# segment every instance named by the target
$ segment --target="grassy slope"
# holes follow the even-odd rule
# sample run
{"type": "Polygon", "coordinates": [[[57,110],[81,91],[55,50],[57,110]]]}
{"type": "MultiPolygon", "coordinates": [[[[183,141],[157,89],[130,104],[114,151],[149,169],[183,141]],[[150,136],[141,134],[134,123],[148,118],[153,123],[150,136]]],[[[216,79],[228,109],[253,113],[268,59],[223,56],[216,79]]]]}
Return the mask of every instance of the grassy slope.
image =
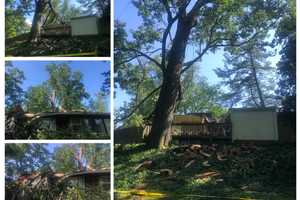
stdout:
{"type": "Polygon", "coordinates": [[[109,39],[105,39],[100,42],[99,36],[72,37],[61,36],[59,37],[43,37],[40,41],[36,43],[28,42],[28,34],[24,34],[13,38],[7,38],[5,44],[5,55],[8,56],[67,56],[71,57],[76,56],[109,56],[110,50],[109,51],[110,44],[109,39]]]}
{"type": "MultiPolygon", "coordinates": [[[[278,145],[264,146],[251,149],[250,152],[241,152],[236,155],[228,156],[226,161],[219,161],[211,151],[212,156],[208,159],[199,157],[189,168],[184,167],[189,161],[188,159],[184,160],[178,152],[179,148],[174,146],[167,150],[162,151],[154,150],[146,150],[143,145],[129,145],[121,148],[115,148],[115,187],[117,191],[128,191],[132,189],[142,189],[148,191],[161,192],[168,195],[172,199],[224,199],[224,197],[244,198],[282,200],[295,199],[295,179],[296,175],[295,146],[289,145],[278,145]],[[221,176],[203,179],[196,178],[197,175],[211,170],[220,172],[221,176]],[[153,160],[153,165],[149,168],[135,172],[134,168],[145,160],[153,160]],[[167,177],[157,174],[158,170],[167,168],[177,173],[173,176],[167,177]],[[187,195],[215,196],[210,198],[206,197],[189,197],[182,198],[187,195]],[[208,160],[211,167],[205,167],[202,162],[208,160]]],[[[227,148],[240,147],[236,144],[231,146],[225,145],[227,148]]],[[[217,149],[224,149],[223,145],[219,145],[217,149]]]]}

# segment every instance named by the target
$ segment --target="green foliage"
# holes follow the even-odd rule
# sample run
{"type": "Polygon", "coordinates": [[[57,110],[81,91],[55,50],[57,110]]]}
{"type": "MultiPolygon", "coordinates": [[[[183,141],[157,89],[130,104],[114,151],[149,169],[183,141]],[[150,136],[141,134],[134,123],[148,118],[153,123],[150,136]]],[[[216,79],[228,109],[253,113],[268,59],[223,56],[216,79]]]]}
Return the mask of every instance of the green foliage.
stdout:
{"type": "Polygon", "coordinates": [[[47,94],[49,95],[53,94],[51,99],[52,103],[56,106],[56,108],[69,111],[83,108],[82,100],[89,98],[89,94],[85,90],[84,84],[82,82],[82,73],[78,71],[73,72],[70,68],[67,63],[55,64],[54,63],[47,66],[46,69],[50,76],[48,82],[49,86],[51,89],[51,94],[47,94]]]}
{"type": "Polygon", "coordinates": [[[62,145],[62,146],[56,149],[54,154],[53,157],[53,168],[56,170],[54,171],[66,173],[78,170],[77,166],[77,162],[75,157],[76,153],[76,149],[75,148],[70,146],[71,145],[62,145]]]}
{"type": "Polygon", "coordinates": [[[50,97],[51,91],[49,87],[45,82],[44,84],[36,86],[31,87],[27,90],[26,95],[26,108],[27,112],[37,113],[40,112],[51,112],[53,108],[52,108],[50,100],[50,97]]]}
{"type": "Polygon", "coordinates": [[[5,164],[6,178],[10,179],[14,179],[17,176],[28,173],[31,173],[37,169],[42,170],[49,167],[50,162],[49,157],[49,153],[45,147],[41,145],[37,144],[8,144],[6,145],[5,154],[5,164]]]}
{"type": "MultiPolygon", "coordinates": [[[[130,101],[124,104],[117,112],[118,118],[124,118],[144,100],[148,96],[151,91],[159,86],[161,82],[161,71],[154,65],[142,59],[139,59],[137,64],[129,64],[118,68],[117,73],[115,80],[118,84],[120,88],[125,90],[127,94],[131,96],[130,101]]],[[[141,105],[138,108],[135,112],[135,115],[130,117],[123,122],[127,126],[134,126],[139,125],[143,122],[143,118],[148,118],[153,111],[156,101],[158,97],[158,92],[150,97],[141,105]]]]}
{"type": "Polygon", "coordinates": [[[143,123],[145,122],[144,120],[144,116],[140,114],[135,113],[133,114],[127,119],[123,125],[125,127],[142,127],[146,124],[143,123]]]}
{"type": "Polygon", "coordinates": [[[110,8],[110,0],[77,0],[84,8],[84,13],[87,14],[91,15],[92,14],[96,14],[100,16],[104,16],[102,15],[106,12],[107,8],[110,8]]]}
{"type": "Polygon", "coordinates": [[[14,67],[10,61],[7,61],[5,64],[5,103],[6,109],[8,109],[14,106],[18,105],[22,105],[23,100],[24,96],[24,92],[21,86],[23,82],[25,79],[24,73],[20,70],[14,67]]]}
{"type": "Polygon", "coordinates": [[[89,110],[93,112],[101,112],[99,113],[105,112],[109,112],[109,104],[108,102],[110,101],[109,96],[108,96],[101,92],[99,92],[96,96],[96,97],[90,99],[89,106],[89,110]]]}
{"type": "Polygon", "coordinates": [[[70,21],[71,18],[80,16],[81,12],[82,12],[80,8],[73,5],[71,5],[71,1],[69,0],[61,0],[61,4],[59,6],[59,10],[58,12],[63,21],[68,22],[66,21],[70,21]]]}
{"type": "Polygon", "coordinates": [[[285,111],[296,111],[296,5],[296,1],[292,0],[288,0],[288,4],[285,11],[283,16],[276,31],[277,38],[277,42],[281,44],[283,47],[280,52],[281,56],[281,59],[277,65],[277,72],[279,76],[278,88],[277,93],[281,99],[282,109],[285,111]]]}
{"type": "Polygon", "coordinates": [[[17,36],[24,33],[29,32],[30,28],[30,25],[26,23],[25,17],[21,15],[16,11],[10,8],[6,8],[5,13],[6,18],[5,19],[5,37],[8,38],[16,37],[17,36]]]}
{"type": "Polygon", "coordinates": [[[86,169],[88,168],[98,170],[105,168],[110,168],[110,153],[109,146],[104,144],[77,144],[79,145],[74,144],[70,145],[71,144],[65,144],[55,149],[55,153],[53,155],[53,167],[55,171],[59,172],[68,173],[86,169]]]}
{"type": "Polygon", "coordinates": [[[230,107],[242,105],[247,107],[259,107],[272,106],[276,105],[275,92],[275,69],[267,59],[272,55],[267,50],[268,44],[262,40],[266,36],[261,36],[259,41],[255,41],[241,47],[228,48],[228,53],[225,54],[225,63],[223,68],[217,68],[215,71],[218,76],[223,79],[222,84],[228,87],[228,91],[226,94],[230,107]]]}
{"type": "Polygon", "coordinates": [[[64,191],[64,198],[67,200],[87,200],[94,199],[105,200],[109,200],[110,198],[110,194],[108,191],[104,189],[100,186],[90,189],[85,189],[85,190],[77,186],[72,186],[74,187],[70,187],[66,188],[66,191],[64,191]]]}
{"type": "Polygon", "coordinates": [[[108,168],[110,167],[110,149],[109,145],[101,144],[90,144],[84,146],[83,155],[84,158],[89,166],[90,167],[95,169],[108,168]]]}
{"type": "MultiPolygon", "coordinates": [[[[136,106],[140,106],[135,111],[138,116],[141,115],[146,118],[151,115],[155,105],[158,106],[157,112],[163,112],[159,106],[163,105],[168,108],[164,112],[165,119],[169,118],[173,113],[173,107],[178,103],[180,112],[190,112],[187,110],[212,110],[216,115],[220,115],[224,112],[219,101],[213,101],[221,95],[218,89],[203,84],[198,87],[194,86],[188,91],[183,82],[186,71],[196,63],[201,61],[202,57],[209,52],[213,53],[219,50],[229,51],[235,47],[252,44],[257,40],[264,41],[267,36],[267,32],[275,28],[276,21],[280,16],[283,3],[275,0],[267,1],[261,1],[257,0],[253,1],[225,1],[221,0],[213,1],[159,1],[151,0],[147,1],[139,0],[135,0],[131,2],[136,8],[141,21],[140,26],[135,30],[125,31],[125,24],[119,21],[116,22],[115,31],[115,56],[116,87],[120,86],[123,89],[132,97],[131,101],[126,103],[117,113],[118,119],[124,119],[136,106]],[[141,105],[137,104],[147,95],[139,94],[143,92],[130,92],[133,91],[139,91],[136,87],[143,84],[149,80],[153,79],[154,84],[150,87],[144,86],[149,93],[162,83],[164,87],[172,91],[184,94],[180,104],[178,98],[169,99],[165,93],[160,93],[163,97],[157,105],[158,94],[154,93],[151,97],[141,105]],[[154,68],[147,61],[159,69],[145,78],[141,72],[154,68]],[[188,57],[184,53],[189,48],[195,52],[188,57]],[[195,102],[197,95],[193,95],[193,91],[204,97],[195,102]],[[212,103],[206,97],[215,92],[212,103]],[[179,77],[181,83],[176,83],[172,82],[179,77]],[[177,62],[174,67],[170,61],[177,62]],[[187,37],[189,41],[182,41],[187,37]],[[179,26],[183,20],[182,26],[179,26]],[[188,97],[193,97],[192,100],[188,97]],[[191,31],[185,31],[191,29],[191,31]]],[[[158,126],[164,122],[159,120],[155,121],[154,115],[155,127],[162,131],[154,134],[162,136],[162,132],[169,127],[158,126]]]]}
{"type": "Polygon", "coordinates": [[[223,93],[218,85],[210,85],[205,78],[197,76],[196,66],[187,71],[182,81],[183,85],[183,99],[178,103],[178,107],[176,111],[181,114],[200,113],[206,113],[204,112],[211,113],[215,117],[220,117],[226,113],[226,109],[222,105],[223,93]]]}

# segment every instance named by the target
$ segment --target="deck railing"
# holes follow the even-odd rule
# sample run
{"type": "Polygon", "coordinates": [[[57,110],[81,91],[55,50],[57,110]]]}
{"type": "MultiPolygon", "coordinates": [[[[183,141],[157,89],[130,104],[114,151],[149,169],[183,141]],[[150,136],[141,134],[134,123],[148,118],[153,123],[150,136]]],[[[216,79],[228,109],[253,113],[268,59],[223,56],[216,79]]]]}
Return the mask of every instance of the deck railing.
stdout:
{"type": "Polygon", "coordinates": [[[179,137],[185,137],[212,138],[231,138],[231,131],[232,127],[231,123],[205,123],[203,124],[184,124],[172,125],[172,136],[179,137]]]}

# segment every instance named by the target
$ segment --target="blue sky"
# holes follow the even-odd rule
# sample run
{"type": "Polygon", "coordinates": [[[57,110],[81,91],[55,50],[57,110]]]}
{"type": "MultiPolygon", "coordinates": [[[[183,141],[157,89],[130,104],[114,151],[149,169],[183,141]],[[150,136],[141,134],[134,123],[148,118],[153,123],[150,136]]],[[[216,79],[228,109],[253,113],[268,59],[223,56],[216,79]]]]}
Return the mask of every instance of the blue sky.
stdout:
{"type": "MultiPolygon", "coordinates": [[[[133,5],[130,0],[115,0],[115,11],[114,9],[115,16],[115,20],[119,20],[126,23],[126,30],[128,34],[132,30],[136,30],[141,23],[141,18],[137,14],[137,9],[133,5]]],[[[218,67],[222,67],[224,65],[223,60],[224,59],[222,49],[213,53],[208,53],[204,55],[202,60],[199,64],[198,69],[199,75],[207,78],[208,82],[212,84],[216,84],[220,82],[220,79],[216,75],[213,70],[218,67]]],[[[127,92],[117,89],[116,92],[116,96],[114,106],[117,110],[124,102],[129,100],[131,98],[125,93],[127,92]]],[[[188,48],[186,54],[186,59],[189,60],[194,57],[195,52],[193,48],[188,48]]],[[[269,60],[274,68],[280,57],[277,53],[275,56],[269,59],[269,60]]]]}
{"type": "MultiPolygon", "coordinates": [[[[99,92],[105,80],[105,76],[101,74],[110,70],[110,63],[106,61],[12,61],[13,65],[19,69],[23,71],[26,79],[23,83],[22,87],[25,91],[31,86],[39,85],[50,77],[46,71],[46,65],[53,63],[57,64],[67,62],[73,71],[80,71],[83,75],[83,83],[85,86],[87,92],[93,97],[99,92]]],[[[107,107],[110,108],[109,103],[109,97],[108,99],[108,103],[107,107]]]]}

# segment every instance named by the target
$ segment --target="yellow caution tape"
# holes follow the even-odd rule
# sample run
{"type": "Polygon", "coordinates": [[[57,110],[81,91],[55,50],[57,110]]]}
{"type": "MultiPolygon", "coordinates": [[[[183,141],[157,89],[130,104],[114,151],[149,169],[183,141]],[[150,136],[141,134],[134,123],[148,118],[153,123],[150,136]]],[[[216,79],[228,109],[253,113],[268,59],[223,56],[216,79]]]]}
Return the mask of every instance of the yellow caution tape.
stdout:
{"type": "MultiPolygon", "coordinates": [[[[160,199],[161,198],[168,197],[169,195],[159,192],[148,192],[144,190],[131,190],[127,191],[121,190],[115,190],[115,192],[122,195],[126,195],[139,196],[156,198],[160,199]]],[[[193,197],[211,199],[220,199],[237,200],[259,200],[257,199],[250,198],[236,197],[228,197],[214,196],[210,196],[200,195],[194,194],[196,195],[178,195],[182,197],[192,198],[193,197]]]]}

